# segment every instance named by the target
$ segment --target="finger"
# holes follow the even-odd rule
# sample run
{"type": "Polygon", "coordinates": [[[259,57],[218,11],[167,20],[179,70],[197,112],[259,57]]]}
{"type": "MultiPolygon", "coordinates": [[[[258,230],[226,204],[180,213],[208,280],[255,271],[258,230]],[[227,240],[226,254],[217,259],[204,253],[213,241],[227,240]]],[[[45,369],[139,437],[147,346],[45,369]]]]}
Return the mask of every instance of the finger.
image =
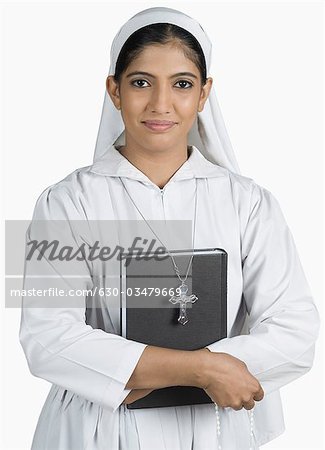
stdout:
{"type": "Polygon", "coordinates": [[[256,394],[254,394],[253,398],[255,401],[259,401],[263,399],[264,397],[264,392],[261,388],[256,394]]]}
{"type": "Polygon", "coordinates": [[[231,407],[235,410],[238,411],[242,409],[243,408],[243,404],[238,405],[235,404],[231,407]]]}
{"type": "Polygon", "coordinates": [[[254,400],[250,400],[252,401],[246,402],[243,403],[243,407],[247,410],[250,410],[254,408],[255,404],[254,400]]]}

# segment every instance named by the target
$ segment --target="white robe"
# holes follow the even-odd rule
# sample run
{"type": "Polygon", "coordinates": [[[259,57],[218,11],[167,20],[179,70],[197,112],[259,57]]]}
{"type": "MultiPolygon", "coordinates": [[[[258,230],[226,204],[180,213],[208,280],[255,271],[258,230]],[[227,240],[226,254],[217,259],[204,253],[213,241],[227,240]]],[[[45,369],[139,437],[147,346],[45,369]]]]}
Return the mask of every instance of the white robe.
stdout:
{"type": "MultiPolygon", "coordinates": [[[[117,177],[122,177],[134,201],[147,220],[194,219],[195,177],[198,182],[198,221],[196,225],[195,248],[220,247],[228,252],[228,275],[227,338],[207,346],[212,351],[228,353],[244,361],[250,371],[261,383],[266,396],[254,408],[254,449],[279,436],[285,429],[279,388],[303,375],[313,364],[315,345],[319,330],[319,316],[303,271],[292,236],[277,201],[272,193],[249,178],[232,172],[208,161],[194,145],[190,157],[161,189],[115,149],[93,165],[78,169],[42,192],[36,203],[33,219],[78,220],[142,220],[117,177]]],[[[101,309],[93,309],[86,315],[86,308],[22,308],[20,339],[32,374],[53,383],[42,410],[34,436],[32,450],[192,450],[218,449],[214,404],[130,410],[122,402],[130,391],[125,387],[146,345],[120,337],[117,309],[97,298],[101,309]]],[[[222,450],[248,450],[250,430],[248,410],[220,409],[222,450]]],[[[91,285],[91,278],[83,280],[74,281],[79,289],[91,285]]],[[[56,271],[49,264],[46,268],[48,275],[56,271]]],[[[25,304],[40,300],[24,297],[25,304]]]]}

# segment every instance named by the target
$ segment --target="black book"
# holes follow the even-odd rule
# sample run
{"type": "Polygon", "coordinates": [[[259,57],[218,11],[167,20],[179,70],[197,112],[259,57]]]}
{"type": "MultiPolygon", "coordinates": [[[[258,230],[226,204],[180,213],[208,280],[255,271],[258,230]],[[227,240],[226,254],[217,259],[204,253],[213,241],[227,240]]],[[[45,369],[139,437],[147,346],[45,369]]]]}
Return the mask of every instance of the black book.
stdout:
{"type": "MultiPolygon", "coordinates": [[[[168,299],[179,300],[179,287],[181,283],[175,272],[171,258],[168,253],[162,254],[146,253],[142,255],[132,254],[125,255],[121,263],[121,335],[128,339],[147,344],[161,347],[185,350],[196,350],[204,347],[227,336],[227,254],[224,249],[216,248],[170,251],[180,271],[180,276],[184,280],[192,254],[193,258],[185,283],[188,289],[185,295],[190,296],[185,308],[187,321],[184,325],[179,321],[181,309],[179,303],[174,303],[168,299]]],[[[187,386],[173,386],[154,390],[146,396],[128,405],[127,408],[132,409],[214,403],[202,388],[187,386]]]]}

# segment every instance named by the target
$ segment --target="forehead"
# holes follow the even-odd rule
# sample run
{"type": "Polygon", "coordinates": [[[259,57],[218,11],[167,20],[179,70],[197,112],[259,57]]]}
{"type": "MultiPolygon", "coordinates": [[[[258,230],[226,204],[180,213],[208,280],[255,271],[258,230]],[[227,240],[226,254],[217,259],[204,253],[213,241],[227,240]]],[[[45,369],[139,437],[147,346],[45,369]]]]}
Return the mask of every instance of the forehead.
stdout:
{"type": "Polygon", "coordinates": [[[142,51],[137,55],[130,64],[128,69],[141,65],[145,65],[154,66],[157,64],[162,65],[166,65],[166,60],[170,62],[169,66],[174,65],[177,61],[177,65],[187,66],[193,70],[197,67],[186,55],[183,48],[177,43],[167,43],[165,44],[151,44],[144,47],[142,51]]]}

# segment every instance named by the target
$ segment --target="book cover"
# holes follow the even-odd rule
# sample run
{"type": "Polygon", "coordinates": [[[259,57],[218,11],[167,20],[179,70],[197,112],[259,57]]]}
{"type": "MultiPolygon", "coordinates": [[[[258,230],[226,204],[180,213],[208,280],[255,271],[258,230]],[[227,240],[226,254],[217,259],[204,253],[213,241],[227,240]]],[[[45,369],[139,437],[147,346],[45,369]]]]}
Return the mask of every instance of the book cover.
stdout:
{"type": "MultiPolygon", "coordinates": [[[[186,307],[187,322],[183,324],[179,322],[180,314],[180,297],[177,290],[181,283],[175,272],[171,258],[167,253],[165,259],[159,259],[153,254],[146,254],[146,258],[130,254],[126,257],[127,264],[121,263],[121,334],[128,339],[160,347],[188,350],[196,350],[204,347],[227,336],[227,254],[224,249],[216,248],[210,249],[182,250],[171,251],[180,272],[181,279],[185,278],[192,253],[194,255],[186,281],[188,301],[186,307]],[[193,303],[189,300],[191,296],[197,298],[193,303]]],[[[193,404],[214,403],[202,388],[187,386],[172,386],[155,390],[146,396],[128,405],[129,409],[188,405],[193,404]]]]}

